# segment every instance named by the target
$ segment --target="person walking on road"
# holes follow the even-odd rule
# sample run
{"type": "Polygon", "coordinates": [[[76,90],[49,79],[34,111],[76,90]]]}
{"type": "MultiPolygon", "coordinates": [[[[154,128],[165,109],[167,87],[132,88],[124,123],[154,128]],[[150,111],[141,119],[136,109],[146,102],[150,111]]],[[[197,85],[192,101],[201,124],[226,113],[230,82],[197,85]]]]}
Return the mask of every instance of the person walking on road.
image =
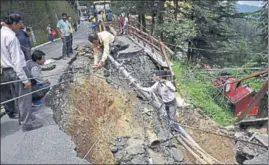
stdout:
{"type": "Polygon", "coordinates": [[[30,59],[31,59],[31,44],[30,40],[31,32],[24,27],[24,24],[21,28],[15,31],[16,35],[19,40],[21,48],[22,52],[23,51],[25,58],[26,61],[30,59]]]}
{"type": "Polygon", "coordinates": [[[14,31],[20,29],[23,24],[22,17],[18,14],[14,13],[9,15],[5,23],[6,25],[1,28],[1,83],[8,82],[20,79],[21,81],[8,84],[0,86],[1,88],[1,102],[27,94],[26,96],[22,97],[10,102],[4,104],[5,109],[10,118],[19,118],[19,122],[22,126],[22,131],[28,131],[42,127],[42,123],[35,121],[32,112],[32,95],[29,95],[31,91],[31,83],[28,79],[30,76],[29,72],[26,67],[26,63],[25,58],[21,49],[20,48],[20,44],[18,39],[14,31]]]}
{"type": "Polygon", "coordinates": [[[48,35],[48,40],[52,42],[53,42],[53,40],[52,31],[50,30],[52,30],[50,24],[48,24],[47,29],[46,28],[48,35]]]}
{"type": "Polygon", "coordinates": [[[68,16],[68,20],[70,32],[70,44],[69,51],[68,51],[71,55],[73,52],[73,48],[72,50],[73,44],[73,34],[74,30],[72,24],[72,20],[71,16],[68,16]]]}
{"type": "Polygon", "coordinates": [[[57,31],[58,33],[61,37],[63,43],[62,54],[63,58],[66,59],[66,57],[70,57],[69,53],[71,44],[70,30],[69,25],[67,18],[67,14],[66,13],[62,13],[62,19],[58,21],[57,26],[57,31]]]}

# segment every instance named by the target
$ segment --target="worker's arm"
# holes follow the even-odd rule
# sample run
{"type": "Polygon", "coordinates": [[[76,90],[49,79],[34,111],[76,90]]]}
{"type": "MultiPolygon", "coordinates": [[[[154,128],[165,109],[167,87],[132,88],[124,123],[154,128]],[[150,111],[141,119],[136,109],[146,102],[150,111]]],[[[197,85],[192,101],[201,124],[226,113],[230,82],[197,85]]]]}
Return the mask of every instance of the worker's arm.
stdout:
{"type": "Polygon", "coordinates": [[[17,38],[15,37],[13,38],[9,44],[9,51],[11,55],[11,60],[13,64],[14,68],[14,70],[16,73],[16,74],[23,83],[29,83],[28,78],[25,73],[22,66],[21,65],[22,61],[25,61],[25,59],[21,57],[24,57],[19,54],[22,53],[23,53],[20,47],[20,44],[17,38]]]}
{"type": "Polygon", "coordinates": [[[108,51],[110,50],[109,39],[105,39],[104,38],[103,43],[104,48],[102,57],[101,61],[104,62],[106,61],[110,52],[108,51]]]}
{"type": "Polygon", "coordinates": [[[156,82],[153,86],[147,88],[138,86],[138,88],[144,91],[149,92],[155,92],[157,90],[159,83],[160,82],[156,82]]]}
{"type": "Polygon", "coordinates": [[[166,86],[173,92],[176,92],[176,89],[174,85],[169,81],[165,81],[166,86]]]}
{"type": "Polygon", "coordinates": [[[94,61],[94,65],[97,65],[99,60],[98,59],[99,57],[98,56],[99,54],[98,47],[93,47],[93,51],[94,61]]]}

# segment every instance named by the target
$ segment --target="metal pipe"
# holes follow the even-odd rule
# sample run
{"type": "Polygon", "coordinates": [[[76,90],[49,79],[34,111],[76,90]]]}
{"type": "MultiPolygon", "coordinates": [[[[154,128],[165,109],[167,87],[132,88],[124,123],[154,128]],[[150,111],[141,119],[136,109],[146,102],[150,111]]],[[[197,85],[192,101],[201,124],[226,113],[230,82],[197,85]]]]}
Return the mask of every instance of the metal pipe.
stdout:
{"type": "MultiPolygon", "coordinates": [[[[125,76],[128,81],[129,79],[130,84],[135,86],[137,89],[140,85],[140,84],[136,82],[138,82],[125,68],[119,63],[110,55],[108,57],[108,60],[119,69],[119,73],[120,72],[125,76]]],[[[156,101],[151,99],[151,95],[144,91],[140,90],[138,90],[143,96],[149,100],[153,100],[150,103],[154,108],[159,109],[160,109],[161,105],[162,104],[160,104],[156,101]]]]}

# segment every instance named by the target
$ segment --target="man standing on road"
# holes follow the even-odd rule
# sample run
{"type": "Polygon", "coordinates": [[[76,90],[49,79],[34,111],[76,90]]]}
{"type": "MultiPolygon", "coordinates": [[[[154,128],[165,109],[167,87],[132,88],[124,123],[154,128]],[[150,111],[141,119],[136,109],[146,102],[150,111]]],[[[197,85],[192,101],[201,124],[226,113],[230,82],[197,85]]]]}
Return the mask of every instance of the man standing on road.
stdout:
{"type": "Polygon", "coordinates": [[[26,30],[26,28],[22,26],[20,29],[15,31],[16,35],[19,40],[21,48],[22,52],[23,51],[25,58],[26,61],[31,59],[31,44],[30,40],[31,32],[26,30]]]}
{"type": "Polygon", "coordinates": [[[66,59],[65,56],[70,57],[69,55],[70,45],[71,41],[70,34],[69,24],[67,20],[67,15],[66,13],[62,13],[62,19],[58,21],[57,26],[57,31],[58,33],[61,37],[63,43],[62,54],[63,58],[66,59]]]}
{"type": "Polygon", "coordinates": [[[69,51],[68,51],[71,55],[73,52],[73,48],[72,50],[73,42],[73,32],[74,30],[72,24],[72,20],[71,16],[68,16],[68,20],[70,32],[70,44],[69,51]]]}
{"type": "MultiPolygon", "coordinates": [[[[1,83],[13,81],[20,79],[21,81],[5,85],[1,85],[1,102],[6,101],[19,96],[27,94],[31,91],[31,82],[27,79],[30,77],[29,72],[26,67],[26,62],[18,40],[14,31],[20,29],[23,24],[22,17],[18,14],[10,14],[5,22],[6,25],[1,28],[1,83]]],[[[22,130],[27,131],[35,129],[42,127],[42,124],[39,122],[35,122],[32,113],[32,95],[27,95],[10,102],[4,104],[5,109],[10,118],[19,118],[19,122],[22,126],[22,130]]]]}
{"type": "Polygon", "coordinates": [[[50,24],[49,23],[46,29],[48,34],[48,37],[49,41],[53,42],[53,38],[52,33],[51,29],[52,31],[50,24]]]}

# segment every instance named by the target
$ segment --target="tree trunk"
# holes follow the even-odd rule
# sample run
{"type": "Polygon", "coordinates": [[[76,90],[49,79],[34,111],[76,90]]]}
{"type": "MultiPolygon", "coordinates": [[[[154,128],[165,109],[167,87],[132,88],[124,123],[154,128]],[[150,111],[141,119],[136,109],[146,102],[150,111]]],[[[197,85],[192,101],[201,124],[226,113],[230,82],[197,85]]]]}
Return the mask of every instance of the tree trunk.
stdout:
{"type": "Polygon", "coordinates": [[[155,26],[155,13],[153,11],[152,16],[152,20],[151,31],[151,35],[153,35],[155,26]]]}
{"type": "MultiPolygon", "coordinates": [[[[158,24],[161,25],[164,23],[164,12],[165,10],[164,5],[165,1],[161,0],[159,2],[159,7],[160,11],[159,9],[158,20],[158,24]]],[[[160,38],[163,42],[164,39],[164,36],[162,31],[160,34],[160,38]]]]}
{"type": "Polygon", "coordinates": [[[147,32],[146,27],[146,21],[145,14],[141,14],[142,24],[144,33],[145,32],[147,32]]]}
{"type": "Polygon", "coordinates": [[[141,27],[141,21],[142,23],[141,19],[141,15],[139,13],[138,18],[138,29],[142,28],[141,27]]]}
{"type": "Polygon", "coordinates": [[[174,14],[174,19],[177,20],[178,10],[178,0],[174,0],[175,7],[174,14]]]}

